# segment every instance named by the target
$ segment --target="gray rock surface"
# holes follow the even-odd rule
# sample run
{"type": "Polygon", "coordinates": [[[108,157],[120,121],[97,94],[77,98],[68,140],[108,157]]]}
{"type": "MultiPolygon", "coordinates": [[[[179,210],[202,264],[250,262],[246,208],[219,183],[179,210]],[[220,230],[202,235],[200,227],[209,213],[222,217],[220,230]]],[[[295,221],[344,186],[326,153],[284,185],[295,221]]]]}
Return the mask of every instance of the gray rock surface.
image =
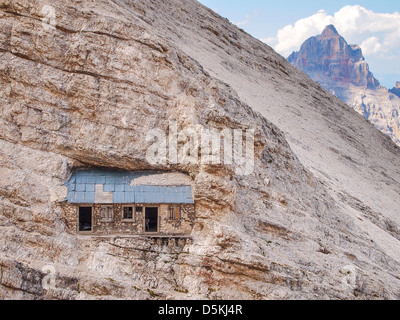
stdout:
{"type": "Polygon", "coordinates": [[[309,299],[400,299],[400,216],[400,149],[388,138],[338,99],[332,96],[267,46],[243,32],[215,13],[192,0],[147,1],[52,1],[56,16],[43,26],[43,1],[0,0],[0,235],[0,298],[47,299],[309,299]],[[91,166],[129,170],[146,169],[188,173],[194,181],[196,221],[192,235],[193,243],[184,247],[164,245],[143,238],[78,236],[69,231],[59,201],[63,195],[63,186],[73,169],[91,166]],[[238,176],[231,165],[150,165],[146,160],[146,132],[152,128],[166,129],[169,119],[176,119],[179,128],[255,129],[255,172],[249,176],[238,176]]]}

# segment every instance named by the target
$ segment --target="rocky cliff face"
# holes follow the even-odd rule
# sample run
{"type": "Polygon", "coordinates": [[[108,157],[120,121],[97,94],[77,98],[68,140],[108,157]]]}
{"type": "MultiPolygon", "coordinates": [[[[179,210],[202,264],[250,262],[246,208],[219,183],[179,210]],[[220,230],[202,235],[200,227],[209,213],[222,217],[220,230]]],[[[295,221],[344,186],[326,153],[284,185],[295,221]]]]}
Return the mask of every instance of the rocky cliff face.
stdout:
{"type": "Polygon", "coordinates": [[[399,299],[400,218],[400,150],[383,134],[267,47],[195,1],[182,0],[160,1],[53,1],[50,8],[43,1],[1,0],[0,5],[0,129],[0,298],[47,299],[106,299],[113,298],[146,299],[240,298],[247,299],[342,299],[399,299]],[[187,173],[193,181],[196,214],[191,243],[183,246],[124,236],[95,237],[75,235],[63,210],[64,186],[74,169],[93,167],[127,170],[151,170],[187,173]],[[239,176],[231,165],[184,164],[153,165],[146,158],[146,133],[151,127],[167,130],[169,119],[175,120],[180,129],[255,129],[255,170],[251,175],[239,176]]]}
{"type": "Polygon", "coordinates": [[[334,26],[331,25],[326,27],[321,35],[306,40],[302,46],[299,52],[295,52],[287,58],[289,62],[303,71],[324,88],[339,98],[360,113],[380,130],[392,138],[395,143],[400,144],[400,120],[399,116],[400,106],[400,101],[393,91],[389,93],[386,88],[382,87],[370,71],[369,67],[362,54],[361,48],[357,45],[349,45],[343,37],[339,35],[334,26]]]}

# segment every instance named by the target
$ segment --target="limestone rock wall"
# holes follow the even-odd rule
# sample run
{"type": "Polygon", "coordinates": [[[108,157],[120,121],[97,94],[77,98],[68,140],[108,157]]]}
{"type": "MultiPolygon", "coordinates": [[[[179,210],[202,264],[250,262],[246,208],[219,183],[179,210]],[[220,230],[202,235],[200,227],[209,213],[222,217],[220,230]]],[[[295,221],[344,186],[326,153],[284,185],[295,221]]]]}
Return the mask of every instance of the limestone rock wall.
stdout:
{"type": "MultiPolygon", "coordinates": [[[[47,299],[183,299],[206,298],[212,299],[379,298],[395,299],[399,297],[398,256],[399,221],[377,210],[385,207],[377,201],[368,206],[349,193],[332,183],[326,170],[319,173],[297,146],[313,145],[314,141],[308,138],[296,144],[289,132],[291,147],[283,130],[287,132],[287,124],[276,121],[277,111],[269,114],[282,130],[255,111],[256,105],[249,106],[235,79],[226,75],[242,67],[241,79],[256,73],[252,87],[268,87],[279,81],[305,89],[304,97],[313,95],[332,112],[345,113],[343,105],[293,68],[269,48],[253,39],[194,1],[52,1],[56,19],[52,29],[42,22],[44,1],[2,0],[0,6],[0,206],[0,298],[47,299]],[[196,215],[192,233],[193,242],[178,243],[119,237],[85,237],[71,233],[71,224],[58,204],[65,184],[73,169],[96,167],[127,170],[156,170],[188,173],[194,181],[196,215]],[[152,127],[167,131],[169,119],[175,119],[179,128],[202,128],[255,130],[255,170],[248,176],[237,175],[233,165],[185,164],[152,165],[146,161],[146,134],[152,127]],[[215,51],[187,43],[203,33],[202,39],[220,46],[215,51]],[[215,53],[227,56],[224,63],[211,59],[215,53]],[[189,29],[193,27],[193,37],[182,37],[189,29]],[[263,79],[266,70],[273,79],[263,79]]],[[[354,115],[346,116],[360,126],[386,147],[382,154],[398,155],[398,150],[354,115]]],[[[278,87],[276,91],[269,91],[271,110],[297,95],[282,95],[278,87]]],[[[311,122],[326,111],[319,110],[312,101],[297,100],[297,104],[315,109],[316,117],[304,117],[311,122]]],[[[338,127],[337,131],[350,139],[356,135],[338,127]]],[[[391,184],[398,187],[398,173],[393,171],[391,184]]],[[[387,204],[393,205],[396,200],[389,191],[387,204]]],[[[347,147],[338,146],[340,152],[347,152],[347,147]]],[[[313,156],[313,161],[329,162],[313,156]]],[[[363,144],[366,153],[373,149],[363,144]]]]}

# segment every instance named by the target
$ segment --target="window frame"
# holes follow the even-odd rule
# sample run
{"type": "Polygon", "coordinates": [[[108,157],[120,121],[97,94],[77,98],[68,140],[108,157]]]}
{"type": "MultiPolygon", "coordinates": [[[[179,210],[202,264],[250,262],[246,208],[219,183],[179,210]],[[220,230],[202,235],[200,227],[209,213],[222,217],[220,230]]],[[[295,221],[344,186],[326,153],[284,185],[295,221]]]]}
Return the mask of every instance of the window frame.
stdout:
{"type": "Polygon", "coordinates": [[[136,220],[136,211],[135,206],[131,205],[123,205],[122,208],[122,221],[125,222],[135,222],[136,220]],[[132,218],[125,218],[125,208],[132,208],[132,218]]]}
{"type": "Polygon", "coordinates": [[[169,221],[178,222],[182,220],[182,206],[180,205],[170,205],[168,209],[169,210],[168,219],[169,221]],[[178,213],[175,211],[177,209],[178,209],[178,213]],[[178,217],[177,216],[176,214],[178,214],[178,217]],[[174,211],[171,210],[173,210],[174,208],[174,211]]]}
{"type": "MultiPolygon", "coordinates": [[[[113,205],[102,205],[100,208],[101,220],[99,221],[106,223],[113,222],[114,220],[115,209],[113,205]],[[110,217],[106,218],[103,218],[103,209],[106,209],[104,208],[108,208],[109,211],[111,208],[111,219],[110,217]]],[[[109,216],[109,212],[108,210],[108,214],[109,216]]]]}

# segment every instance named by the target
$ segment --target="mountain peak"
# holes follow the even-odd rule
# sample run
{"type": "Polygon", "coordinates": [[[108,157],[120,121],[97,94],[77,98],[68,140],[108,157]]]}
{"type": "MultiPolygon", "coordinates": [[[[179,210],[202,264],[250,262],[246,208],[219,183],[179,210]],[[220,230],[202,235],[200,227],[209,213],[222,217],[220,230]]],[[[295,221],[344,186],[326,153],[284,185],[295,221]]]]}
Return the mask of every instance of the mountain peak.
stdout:
{"type": "Polygon", "coordinates": [[[330,25],[326,26],[321,35],[323,37],[327,37],[338,36],[339,34],[337,30],[334,26],[335,25],[330,25]]]}
{"type": "Polygon", "coordinates": [[[396,84],[396,86],[390,90],[389,91],[394,94],[400,98],[400,81],[397,81],[396,84]]]}
{"type": "Polygon", "coordinates": [[[328,86],[341,84],[346,85],[351,84],[360,87],[372,89],[379,87],[379,82],[370,71],[361,49],[359,45],[349,45],[343,37],[339,34],[334,25],[327,25],[320,36],[310,38],[303,43],[299,52],[293,53],[288,59],[288,61],[306,73],[313,79],[328,86]]]}

